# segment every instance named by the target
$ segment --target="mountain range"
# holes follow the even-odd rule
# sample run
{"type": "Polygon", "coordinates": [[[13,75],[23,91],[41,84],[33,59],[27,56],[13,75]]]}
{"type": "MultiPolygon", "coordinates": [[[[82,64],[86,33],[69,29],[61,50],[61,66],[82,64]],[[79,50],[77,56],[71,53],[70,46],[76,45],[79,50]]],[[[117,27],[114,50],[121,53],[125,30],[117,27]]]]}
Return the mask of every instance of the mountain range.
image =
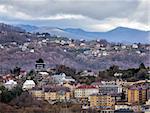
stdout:
{"type": "Polygon", "coordinates": [[[114,42],[132,43],[149,43],[150,41],[150,31],[145,31],[134,29],[123,27],[118,27],[112,30],[105,32],[94,32],[86,31],[82,29],[78,28],[69,28],[63,29],[56,27],[46,27],[48,26],[40,27],[28,25],[17,25],[17,27],[20,27],[25,30],[29,32],[38,32],[42,33],[43,32],[47,32],[51,34],[51,35],[55,35],[58,36],[71,38],[76,39],[94,40],[97,39],[106,39],[107,41],[114,42]]]}

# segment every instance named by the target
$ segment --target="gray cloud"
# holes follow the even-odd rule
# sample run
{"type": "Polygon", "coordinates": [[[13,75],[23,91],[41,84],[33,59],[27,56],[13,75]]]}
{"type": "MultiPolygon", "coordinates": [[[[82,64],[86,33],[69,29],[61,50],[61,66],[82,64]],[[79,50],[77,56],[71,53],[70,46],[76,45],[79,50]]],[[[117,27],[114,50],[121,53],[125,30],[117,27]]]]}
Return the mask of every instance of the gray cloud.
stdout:
{"type": "Polygon", "coordinates": [[[28,15],[31,15],[37,17],[42,16],[46,16],[58,14],[62,13],[63,14],[82,14],[82,15],[97,19],[102,19],[108,17],[114,17],[112,16],[123,17],[128,16],[133,13],[136,9],[140,2],[138,1],[131,1],[113,0],[106,0],[108,1],[100,0],[59,0],[18,0],[2,0],[1,3],[2,4],[6,5],[8,10],[13,11],[19,11],[24,13],[28,15]]]}
{"type": "Polygon", "coordinates": [[[6,16],[7,18],[26,19],[30,20],[31,19],[47,19],[62,19],[64,18],[57,18],[61,16],[65,17],[64,19],[70,19],[68,18],[74,19],[78,19],[74,16],[80,17],[84,16],[88,20],[92,19],[92,20],[96,22],[96,24],[100,24],[100,21],[102,21],[109,18],[120,18],[127,19],[131,21],[137,22],[144,25],[148,25],[148,10],[149,12],[148,5],[149,4],[148,0],[0,0],[0,6],[4,6],[3,10],[5,10],[0,15],[1,16],[6,16]],[[72,15],[70,16],[62,16],[64,15],[72,15]]]}

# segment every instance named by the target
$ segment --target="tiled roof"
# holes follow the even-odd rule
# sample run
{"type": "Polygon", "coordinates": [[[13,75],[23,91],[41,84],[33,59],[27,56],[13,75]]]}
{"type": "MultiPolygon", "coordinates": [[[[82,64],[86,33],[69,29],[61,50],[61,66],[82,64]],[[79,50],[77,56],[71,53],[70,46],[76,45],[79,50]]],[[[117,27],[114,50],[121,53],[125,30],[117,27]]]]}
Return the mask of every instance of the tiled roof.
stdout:
{"type": "Polygon", "coordinates": [[[128,89],[133,90],[146,90],[148,88],[142,85],[140,85],[138,86],[134,85],[132,86],[128,89]]]}
{"type": "Polygon", "coordinates": [[[44,90],[46,92],[56,92],[61,91],[70,92],[70,89],[68,87],[58,86],[53,86],[49,87],[45,87],[44,90]]]}

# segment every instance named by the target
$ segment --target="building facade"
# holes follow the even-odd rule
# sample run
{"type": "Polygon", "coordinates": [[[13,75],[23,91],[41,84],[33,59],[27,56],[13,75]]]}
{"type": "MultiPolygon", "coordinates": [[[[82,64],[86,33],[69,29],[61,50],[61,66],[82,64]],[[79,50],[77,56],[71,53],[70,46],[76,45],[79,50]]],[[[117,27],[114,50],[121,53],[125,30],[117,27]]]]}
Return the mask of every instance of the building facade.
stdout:
{"type": "Polygon", "coordinates": [[[142,104],[146,102],[147,98],[147,89],[145,87],[141,86],[131,86],[128,90],[128,103],[131,104],[142,104]]]}
{"type": "Polygon", "coordinates": [[[95,94],[99,93],[99,89],[94,86],[82,85],[83,86],[79,86],[75,89],[74,94],[75,98],[88,98],[91,94],[95,94]]]}
{"type": "Polygon", "coordinates": [[[105,94],[109,93],[113,94],[122,93],[122,89],[123,90],[121,85],[116,84],[116,82],[114,81],[109,81],[111,82],[107,81],[109,82],[105,81],[100,82],[103,84],[99,85],[100,94],[101,93],[105,94]]]}
{"type": "Polygon", "coordinates": [[[89,98],[90,102],[90,106],[91,108],[95,108],[102,111],[113,111],[115,108],[115,100],[111,95],[107,95],[106,93],[106,95],[98,93],[99,94],[94,94],[90,95],[90,100],[89,98]]]}

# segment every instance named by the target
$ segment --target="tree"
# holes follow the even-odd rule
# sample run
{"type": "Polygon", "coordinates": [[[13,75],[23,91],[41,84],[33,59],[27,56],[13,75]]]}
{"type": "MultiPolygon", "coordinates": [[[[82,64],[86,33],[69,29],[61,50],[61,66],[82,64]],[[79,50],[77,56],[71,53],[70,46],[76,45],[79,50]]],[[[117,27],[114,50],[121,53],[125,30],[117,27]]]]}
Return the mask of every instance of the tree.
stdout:
{"type": "Polygon", "coordinates": [[[108,69],[106,71],[106,75],[112,77],[113,77],[115,73],[119,71],[119,67],[115,65],[112,66],[108,69]]]}
{"type": "Polygon", "coordinates": [[[149,78],[148,73],[147,75],[147,70],[145,69],[140,69],[136,75],[139,81],[140,80],[144,80],[149,78]]]}
{"type": "Polygon", "coordinates": [[[13,99],[20,95],[21,95],[22,91],[23,92],[21,87],[19,86],[17,86],[11,90],[9,90],[2,86],[3,87],[0,87],[1,92],[2,91],[1,95],[1,99],[0,100],[5,103],[7,103],[11,101],[13,99]]]}
{"type": "Polygon", "coordinates": [[[145,65],[143,64],[145,63],[141,63],[139,66],[139,69],[146,69],[145,65]]]}
{"type": "Polygon", "coordinates": [[[56,73],[64,73],[68,76],[70,76],[74,77],[75,73],[76,75],[76,70],[72,68],[68,67],[64,65],[59,65],[57,66],[56,67],[56,73]]]}
{"type": "Polygon", "coordinates": [[[12,71],[11,69],[11,73],[15,75],[15,76],[19,76],[21,69],[20,67],[15,67],[12,71]]]}
{"type": "Polygon", "coordinates": [[[44,63],[44,60],[42,58],[38,58],[40,59],[36,60],[36,63],[44,63]]]}

